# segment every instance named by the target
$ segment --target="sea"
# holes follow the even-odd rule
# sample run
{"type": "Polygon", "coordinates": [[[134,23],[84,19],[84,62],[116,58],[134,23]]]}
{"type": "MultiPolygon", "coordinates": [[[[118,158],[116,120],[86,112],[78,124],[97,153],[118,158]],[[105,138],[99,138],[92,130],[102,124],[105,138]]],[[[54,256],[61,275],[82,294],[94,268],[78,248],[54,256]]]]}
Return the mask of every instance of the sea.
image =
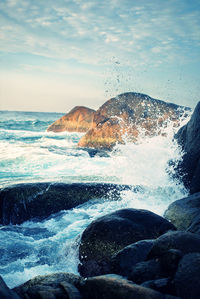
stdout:
{"type": "MultiPolygon", "coordinates": [[[[66,183],[79,182],[83,183],[90,182],[97,182],[123,184],[127,184],[131,186],[142,186],[136,190],[122,191],[121,197],[118,201],[98,199],[94,201],[90,201],[75,208],[55,214],[40,222],[28,221],[20,225],[0,226],[0,274],[10,288],[14,287],[36,276],[58,272],[70,272],[78,275],[78,249],[81,235],[85,228],[94,220],[101,216],[123,208],[132,208],[147,209],[156,213],[162,215],[170,203],[184,197],[188,194],[181,181],[175,179],[173,166],[182,158],[182,152],[173,138],[174,134],[178,129],[169,124],[165,130],[164,134],[150,138],[142,135],[136,144],[130,143],[124,138],[125,144],[117,144],[113,150],[105,155],[100,154],[90,155],[87,149],[78,148],[77,143],[83,134],[65,132],[59,133],[47,132],[48,126],[64,114],[58,113],[28,112],[10,111],[0,111],[0,188],[20,183],[41,182],[61,182],[66,183]]],[[[185,124],[189,119],[183,119],[181,125],[185,124]]]]}

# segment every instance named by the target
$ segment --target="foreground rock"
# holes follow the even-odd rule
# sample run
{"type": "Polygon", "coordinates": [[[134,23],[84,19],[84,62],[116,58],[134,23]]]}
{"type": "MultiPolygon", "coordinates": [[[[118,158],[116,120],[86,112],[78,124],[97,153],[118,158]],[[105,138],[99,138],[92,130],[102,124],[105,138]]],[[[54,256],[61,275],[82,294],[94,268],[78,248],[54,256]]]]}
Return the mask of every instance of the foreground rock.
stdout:
{"type": "Polygon", "coordinates": [[[168,219],[170,221],[180,230],[186,230],[191,232],[200,234],[200,192],[199,192],[190,196],[176,201],[169,205],[168,209],[165,212],[164,217],[168,219]]]}
{"type": "Polygon", "coordinates": [[[144,135],[152,136],[157,135],[162,133],[162,129],[166,127],[169,121],[172,121],[176,127],[177,126],[180,118],[187,113],[185,107],[180,106],[151,98],[149,96],[137,93],[129,92],[130,93],[125,93],[109,100],[100,107],[95,114],[92,128],[81,138],[78,145],[82,147],[88,147],[110,149],[117,143],[124,143],[124,135],[132,142],[136,142],[142,129],[144,135]]]}
{"type": "Polygon", "coordinates": [[[82,106],[76,106],[68,113],[56,121],[48,127],[47,131],[60,132],[66,131],[71,132],[87,132],[90,128],[93,122],[93,121],[95,110],[82,106]]]}
{"type": "Polygon", "coordinates": [[[170,230],[175,230],[175,227],[165,219],[149,211],[132,209],[123,209],[99,218],[90,224],[83,233],[79,250],[79,256],[81,263],[79,267],[80,274],[85,277],[99,275],[107,273],[111,273],[111,259],[112,255],[131,243],[146,239],[152,239],[156,238],[170,230]]]}
{"type": "Polygon", "coordinates": [[[183,159],[179,164],[177,170],[178,174],[182,179],[185,185],[190,191],[191,195],[192,193],[200,192],[200,103],[199,101],[193,113],[189,122],[184,126],[180,129],[175,137],[180,145],[181,145],[184,152],[183,159]]]}
{"type": "Polygon", "coordinates": [[[185,255],[180,262],[176,273],[173,282],[175,288],[178,296],[179,296],[184,299],[196,299],[200,298],[200,253],[192,253],[185,255]]]}
{"type": "Polygon", "coordinates": [[[42,276],[38,276],[17,287],[13,289],[18,295],[21,298],[28,298],[33,299],[31,298],[50,299],[58,298],[71,299],[80,299],[82,298],[79,291],[78,291],[77,287],[80,287],[80,284],[83,283],[83,279],[79,276],[69,273],[56,273],[54,274],[46,275],[42,276]]]}
{"type": "Polygon", "coordinates": [[[1,276],[0,277],[0,298],[3,299],[18,299],[20,298],[14,291],[10,290],[6,284],[5,283],[1,276]]]}
{"type": "Polygon", "coordinates": [[[58,183],[31,183],[29,184],[21,184],[8,187],[0,190],[0,223],[4,225],[11,224],[19,224],[25,221],[33,219],[43,219],[62,210],[65,210],[73,208],[90,200],[104,198],[112,200],[120,199],[120,194],[122,190],[130,190],[131,187],[125,185],[121,185],[100,183],[74,183],[70,184],[58,183]]]}
{"type": "Polygon", "coordinates": [[[101,276],[93,277],[87,279],[82,289],[83,298],[88,299],[100,299],[104,298],[113,299],[136,299],[134,298],[141,299],[162,299],[167,298],[160,293],[150,289],[135,284],[119,276],[115,275],[103,275],[101,276]]]}

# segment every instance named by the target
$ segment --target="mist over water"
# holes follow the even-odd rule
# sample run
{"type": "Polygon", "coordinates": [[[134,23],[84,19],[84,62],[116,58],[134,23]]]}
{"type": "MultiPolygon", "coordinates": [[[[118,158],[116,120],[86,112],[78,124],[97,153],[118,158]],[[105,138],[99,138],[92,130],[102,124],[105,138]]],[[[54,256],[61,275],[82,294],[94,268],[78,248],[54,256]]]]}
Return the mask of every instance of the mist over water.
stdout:
{"type": "Polygon", "coordinates": [[[170,203],[177,199],[184,197],[188,193],[180,182],[173,180],[169,173],[174,171],[168,163],[172,158],[175,162],[182,157],[180,151],[173,139],[174,131],[178,129],[170,126],[166,129],[167,137],[161,135],[151,138],[143,137],[135,144],[127,142],[123,145],[117,145],[105,158],[98,155],[91,157],[87,151],[76,147],[78,141],[82,135],[78,133],[58,133],[46,132],[47,127],[55,120],[59,118],[62,114],[46,113],[6,112],[0,111],[0,186],[4,187],[15,183],[38,182],[108,182],[138,186],[137,191],[123,191],[120,201],[101,200],[91,201],[68,211],[63,211],[41,222],[26,222],[21,225],[5,226],[0,226],[0,252],[1,256],[0,267],[0,275],[2,275],[9,287],[13,287],[37,275],[61,271],[77,273],[78,259],[78,245],[81,233],[94,219],[121,208],[138,208],[147,209],[161,215],[170,203]]]}

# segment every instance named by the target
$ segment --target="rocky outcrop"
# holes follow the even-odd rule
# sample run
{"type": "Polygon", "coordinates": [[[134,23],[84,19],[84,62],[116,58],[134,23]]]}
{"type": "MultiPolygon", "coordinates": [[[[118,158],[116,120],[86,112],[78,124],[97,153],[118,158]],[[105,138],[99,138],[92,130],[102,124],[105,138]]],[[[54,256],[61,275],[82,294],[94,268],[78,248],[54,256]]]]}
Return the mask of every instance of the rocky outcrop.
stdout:
{"type": "Polygon", "coordinates": [[[98,109],[95,114],[92,128],[80,139],[78,146],[109,149],[113,147],[117,143],[124,143],[125,136],[129,141],[133,142],[137,141],[141,133],[150,136],[160,134],[162,133],[162,128],[167,127],[168,121],[172,121],[176,127],[177,126],[181,117],[187,113],[188,108],[187,108],[155,99],[143,94],[128,92],[130,93],[125,93],[109,100],[98,109]]]}
{"type": "Polygon", "coordinates": [[[14,291],[10,290],[6,284],[5,283],[1,276],[0,277],[0,298],[3,299],[20,299],[20,298],[14,291]]]}
{"type": "Polygon", "coordinates": [[[100,183],[74,183],[70,184],[58,183],[31,183],[29,184],[20,184],[8,187],[0,190],[0,223],[4,225],[11,224],[19,224],[25,221],[33,219],[43,219],[62,210],[65,210],[73,208],[90,200],[95,199],[105,198],[109,200],[115,200],[120,198],[121,191],[126,190],[130,190],[131,187],[123,185],[100,183]]]}
{"type": "Polygon", "coordinates": [[[184,230],[200,234],[200,192],[199,192],[190,196],[176,201],[169,205],[167,209],[164,214],[164,217],[170,221],[180,230],[184,230]]]}
{"type": "Polygon", "coordinates": [[[199,101],[193,113],[189,122],[184,126],[180,129],[175,137],[177,141],[181,146],[184,152],[183,158],[180,162],[177,168],[177,172],[183,181],[186,188],[188,188],[191,194],[195,193],[200,191],[200,103],[199,101]]]}
{"type": "Polygon", "coordinates": [[[83,233],[82,236],[79,249],[79,256],[81,264],[79,266],[80,274],[85,277],[104,274],[107,273],[111,273],[111,262],[113,254],[114,254],[126,246],[137,241],[147,239],[152,239],[156,238],[169,230],[175,230],[175,227],[165,219],[147,210],[123,209],[101,217],[90,224],[83,233]]]}
{"type": "Polygon", "coordinates": [[[76,106],[68,113],[56,121],[48,127],[47,131],[60,132],[66,131],[71,132],[87,132],[90,128],[93,122],[93,121],[95,110],[82,106],[76,106]]]}

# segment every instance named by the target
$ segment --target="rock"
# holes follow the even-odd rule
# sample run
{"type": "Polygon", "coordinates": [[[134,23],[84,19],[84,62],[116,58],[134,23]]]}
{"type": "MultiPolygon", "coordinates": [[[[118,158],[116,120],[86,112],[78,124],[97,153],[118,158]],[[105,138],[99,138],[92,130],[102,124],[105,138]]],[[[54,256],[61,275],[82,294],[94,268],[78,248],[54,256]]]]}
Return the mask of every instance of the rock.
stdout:
{"type": "Polygon", "coordinates": [[[150,288],[159,292],[164,293],[170,294],[171,292],[170,279],[168,278],[161,278],[161,279],[146,281],[141,284],[141,285],[145,287],[150,288]]]}
{"type": "Polygon", "coordinates": [[[188,227],[187,231],[192,232],[190,233],[195,233],[200,235],[200,215],[199,215],[197,216],[196,216],[192,222],[192,224],[188,227]]]}
{"type": "Polygon", "coordinates": [[[170,249],[175,249],[179,250],[184,254],[195,252],[200,252],[200,236],[197,236],[199,235],[188,232],[179,231],[175,231],[173,232],[168,232],[164,234],[155,240],[152,248],[148,256],[149,260],[150,259],[163,256],[170,249]]]}
{"type": "Polygon", "coordinates": [[[90,128],[93,122],[93,121],[95,110],[82,106],[76,106],[68,113],[56,121],[48,127],[47,131],[60,132],[66,131],[71,132],[87,132],[90,128]]]}
{"type": "Polygon", "coordinates": [[[146,135],[151,136],[162,134],[162,128],[167,127],[168,121],[172,121],[176,127],[179,122],[180,117],[187,114],[187,109],[184,107],[154,99],[146,95],[137,93],[130,92],[128,93],[121,94],[116,97],[111,99],[106,102],[96,111],[92,128],[80,139],[78,146],[87,147],[110,149],[117,143],[124,143],[124,135],[129,141],[133,142],[137,141],[140,134],[141,128],[146,135]]]}
{"type": "Polygon", "coordinates": [[[160,263],[161,268],[163,273],[165,273],[165,276],[173,276],[177,269],[178,265],[179,262],[183,255],[181,250],[175,249],[169,249],[158,259],[160,263]]]}
{"type": "Polygon", "coordinates": [[[175,288],[178,296],[179,296],[183,299],[199,299],[200,297],[200,253],[191,253],[183,256],[183,257],[179,264],[178,269],[175,275],[173,282],[175,288]]]}
{"type": "Polygon", "coordinates": [[[102,217],[92,222],[83,233],[82,236],[79,249],[79,256],[81,264],[79,266],[80,274],[85,277],[103,274],[111,272],[111,256],[126,246],[140,240],[156,238],[169,230],[175,230],[175,227],[165,219],[147,210],[127,209],[122,209],[102,217]]]}
{"type": "Polygon", "coordinates": [[[14,291],[10,290],[6,284],[5,283],[1,276],[0,277],[0,298],[3,299],[20,299],[20,298],[14,291]]]}
{"type": "Polygon", "coordinates": [[[161,262],[157,259],[152,259],[152,260],[141,262],[136,264],[133,268],[131,273],[129,274],[128,279],[138,284],[140,284],[146,281],[151,280],[159,279],[160,278],[165,277],[165,275],[162,271],[160,263],[161,262]]]}
{"type": "Polygon", "coordinates": [[[128,276],[131,272],[134,265],[138,263],[138,262],[145,261],[153,245],[154,240],[143,240],[127,246],[118,252],[113,256],[112,257],[112,268],[113,272],[124,276],[128,276]]]}
{"type": "Polygon", "coordinates": [[[199,221],[198,220],[200,216],[200,192],[199,192],[190,196],[176,201],[169,205],[168,209],[164,212],[164,217],[170,221],[180,230],[187,230],[192,232],[199,231],[200,229],[199,221]],[[196,221],[195,224],[194,223],[193,225],[194,221],[196,221]],[[195,225],[195,230],[194,228],[195,225]]]}
{"type": "Polygon", "coordinates": [[[13,289],[21,298],[28,298],[32,299],[36,298],[47,299],[56,298],[77,299],[82,298],[77,288],[83,283],[83,279],[80,276],[69,273],[55,273],[51,274],[42,276],[38,276],[13,289]]]}
{"type": "Polygon", "coordinates": [[[103,275],[101,276],[94,277],[86,279],[82,288],[81,293],[84,299],[101,299],[105,298],[114,299],[126,299],[124,298],[131,299],[165,299],[165,296],[158,292],[135,284],[127,280],[117,276],[109,275],[103,275]]]}
{"type": "Polygon", "coordinates": [[[182,178],[183,182],[190,192],[192,194],[200,191],[200,103],[199,101],[193,113],[189,122],[183,127],[179,130],[175,137],[180,145],[181,145],[184,152],[183,158],[178,165],[177,170],[178,175],[182,178]]]}
{"type": "Polygon", "coordinates": [[[49,216],[53,213],[73,208],[90,200],[104,198],[112,200],[120,199],[120,192],[124,190],[135,190],[128,186],[123,185],[100,183],[74,183],[70,184],[58,183],[29,183],[27,184],[20,184],[11,186],[0,190],[0,223],[4,225],[11,224],[19,224],[25,221],[33,219],[43,219],[49,216]]]}

